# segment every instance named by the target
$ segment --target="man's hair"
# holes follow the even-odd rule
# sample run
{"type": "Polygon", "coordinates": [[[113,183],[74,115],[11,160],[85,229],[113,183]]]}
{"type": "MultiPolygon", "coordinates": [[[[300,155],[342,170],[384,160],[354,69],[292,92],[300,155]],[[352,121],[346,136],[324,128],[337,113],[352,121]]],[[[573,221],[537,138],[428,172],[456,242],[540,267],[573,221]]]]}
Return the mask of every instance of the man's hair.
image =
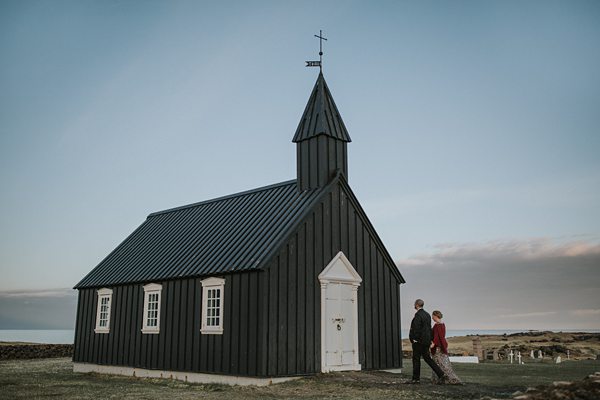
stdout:
{"type": "Polygon", "coordinates": [[[422,299],[418,299],[415,301],[415,305],[421,308],[424,307],[424,301],[422,299]]]}

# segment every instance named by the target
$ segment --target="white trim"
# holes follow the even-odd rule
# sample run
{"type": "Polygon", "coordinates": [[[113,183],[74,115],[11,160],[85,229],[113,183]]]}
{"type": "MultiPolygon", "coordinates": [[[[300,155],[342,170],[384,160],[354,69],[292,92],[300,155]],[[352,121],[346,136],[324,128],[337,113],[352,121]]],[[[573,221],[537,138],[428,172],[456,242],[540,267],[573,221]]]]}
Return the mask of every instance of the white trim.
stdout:
{"type": "Polygon", "coordinates": [[[110,332],[111,306],[112,300],[112,289],[107,288],[104,288],[97,290],[97,297],[98,295],[96,318],[96,325],[94,331],[96,333],[100,333],[102,334],[110,332]],[[107,306],[107,315],[106,326],[100,326],[100,320],[102,301],[103,297],[108,299],[107,306]]]}
{"type": "Polygon", "coordinates": [[[344,282],[353,283],[357,285],[355,286],[360,286],[362,279],[358,273],[354,268],[350,262],[342,251],[340,251],[333,258],[330,262],[318,276],[320,282],[324,283],[333,282],[344,282]],[[332,269],[336,264],[338,260],[342,261],[345,266],[347,271],[351,276],[334,275],[332,269]]]}
{"type": "Polygon", "coordinates": [[[212,277],[201,281],[202,291],[202,301],[201,324],[201,328],[200,330],[202,334],[223,334],[223,329],[224,291],[225,279],[212,277]],[[219,312],[218,319],[219,323],[218,326],[207,326],[208,294],[210,289],[219,289],[219,312]]]}
{"type": "Polygon", "coordinates": [[[258,386],[266,386],[293,380],[302,379],[302,377],[287,377],[265,378],[259,378],[213,374],[208,374],[189,372],[176,371],[156,370],[116,366],[99,365],[95,364],[73,362],[73,372],[78,373],[89,373],[93,372],[98,373],[131,376],[143,378],[155,378],[172,379],[192,383],[215,384],[240,385],[245,386],[251,385],[258,386]]]}
{"type": "Polygon", "coordinates": [[[161,295],[162,289],[162,285],[154,283],[151,283],[144,286],[143,322],[142,328],[141,330],[143,334],[158,334],[160,331],[160,323],[161,301],[162,297],[161,295]],[[151,294],[157,294],[158,296],[157,303],[158,301],[156,312],[157,312],[156,321],[156,326],[147,326],[148,318],[148,314],[149,298],[151,294]]]}
{"type": "Polygon", "coordinates": [[[361,366],[359,363],[358,318],[358,298],[357,293],[362,279],[342,251],[339,251],[336,255],[318,276],[321,288],[321,371],[325,372],[351,370],[361,370],[361,366]],[[337,283],[350,284],[352,287],[352,299],[354,306],[353,311],[355,326],[353,338],[355,351],[352,364],[339,366],[328,366],[326,353],[327,339],[327,320],[326,299],[327,287],[329,283],[337,283]],[[338,261],[342,262],[346,269],[345,274],[340,274],[340,271],[334,271],[334,267],[338,261]]]}

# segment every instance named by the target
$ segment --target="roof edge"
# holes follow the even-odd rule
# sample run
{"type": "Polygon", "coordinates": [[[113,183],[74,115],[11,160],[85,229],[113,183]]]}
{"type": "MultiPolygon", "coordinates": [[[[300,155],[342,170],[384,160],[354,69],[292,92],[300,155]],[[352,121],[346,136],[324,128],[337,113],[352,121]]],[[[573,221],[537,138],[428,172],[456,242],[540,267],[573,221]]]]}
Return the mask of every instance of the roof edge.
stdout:
{"type": "Polygon", "coordinates": [[[316,137],[321,136],[321,135],[331,137],[335,139],[343,142],[348,143],[352,142],[352,141],[348,134],[348,139],[343,139],[337,138],[325,132],[320,132],[320,133],[313,135],[312,136],[299,139],[294,138],[292,139],[292,143],[299,143],[303,141],[309,140],[316,137]]]}
{"type": "Polygon", "coordinates": [[[321,193],[312,200],[298,217],[295,223],[288,228],[276,241],[274,245],[265,253],[259,257],[252,269],[257,270],[262,269],[278,251],[288,238],[304,221],[307,215],[312,211],[314,207],[321,199],[324,195],[330,192],[334,185],[338,182],[343,174],[341,170],[338,170],[337,172],[328,184],[321,189],[321,193]]]}
{"type": "Polygon", "coordinates": [[[207,204],[232,198],[240,196],[254,193],[270,189],[277,187],[289,185],[293,183],[295,184],[297,180],[293,179],[291,180],[285,181],[252,189],[247,190],[211,199],[176,207],[154,212],[148,215],[147,219],[148,218],[163,214],[181,210],[207,204]]]}
{"type": "Polygon", "coordinates": [[[375,240],[376,243],[380,246],[383,251],[384,257],[388,259],[388,262],[396,268],[391,272],[399,279],[399,283],[406,283],[406,282],[392,257],[378,234],[376,230],[353,191],[348,182],[343,174],[341,174],[339,181],[349,196],[349,197],[356,209],[361,215],[368,224],[367,228],[375,240]]]}
{"type": "Polygon", "coordinates": [[[86,287],[81,284],[93,273],[93,272],[100,264],[114,253],[116,252],[118,248],[122,245],[142,227],[147,221],[144,221],[139,225],[128,235],[111,251],[101,261],[97,263],[95,267],[91,270],[81,279],[80,278],[79,282],[72,288],[76,290],[86,287]]]}

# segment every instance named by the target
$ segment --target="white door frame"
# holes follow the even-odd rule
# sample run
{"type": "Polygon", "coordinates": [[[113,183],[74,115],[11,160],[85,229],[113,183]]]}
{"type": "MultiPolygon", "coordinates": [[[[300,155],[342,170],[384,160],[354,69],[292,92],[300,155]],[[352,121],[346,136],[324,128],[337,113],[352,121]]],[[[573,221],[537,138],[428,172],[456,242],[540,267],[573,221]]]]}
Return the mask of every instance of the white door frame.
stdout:
{"type": "Polygon", "coordinates": [[[321,288],[321,371],[324,372],[348,370],[360,370],[359,357],[358,330],[358,298],[357,293],[362,279],[345,255],[340,251],[331,261],[319,275],[319,279],[321,288]],[[353,364],[349,365],[333,366],[327,365],[326,349],[327,345],[327,318],[326,299],[327,287],[329,283],[341,283],[350,285],[352,288],[352,300],[353,306],[354,328],[353,336],[354,342],[354,351],[353,364]]]}

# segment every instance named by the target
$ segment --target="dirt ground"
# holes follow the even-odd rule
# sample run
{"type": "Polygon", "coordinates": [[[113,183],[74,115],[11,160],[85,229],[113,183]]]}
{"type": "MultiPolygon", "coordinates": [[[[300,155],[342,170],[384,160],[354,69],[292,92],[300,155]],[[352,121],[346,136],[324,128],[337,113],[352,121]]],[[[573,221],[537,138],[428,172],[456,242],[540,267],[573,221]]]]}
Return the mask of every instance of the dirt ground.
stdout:
{"type": "MultiPolygon", "coordinates": [[[[415,399],[423,400],[464,399],[480,399],[484,397],[507,398],[515,391],[555,381],[578,380],[600,369],[600,361],[565,362],[558,365],[549,362],[522,365],[518,366],[503,363],[461,364],[455,365],[457,372],[465,382],[465,386],[438,386],[425,382],[418,386],[403,384],[409,379],[412,372],[407,361],[402,374],[394,374],[382,372],[360,372],[325,374],[267,387],[233,387],[221,385],[202,385],[159,379],[145,379],[94,374],[73,374],[71,360],[65,357],[56,359],[14,360],[0,362],[0,399],[72,398],[83,399],[113,398],[144,399],[235,399],[415,399]]],[[[422,378],[430,376],[430,372],[423,367],[422,378]]]]}

